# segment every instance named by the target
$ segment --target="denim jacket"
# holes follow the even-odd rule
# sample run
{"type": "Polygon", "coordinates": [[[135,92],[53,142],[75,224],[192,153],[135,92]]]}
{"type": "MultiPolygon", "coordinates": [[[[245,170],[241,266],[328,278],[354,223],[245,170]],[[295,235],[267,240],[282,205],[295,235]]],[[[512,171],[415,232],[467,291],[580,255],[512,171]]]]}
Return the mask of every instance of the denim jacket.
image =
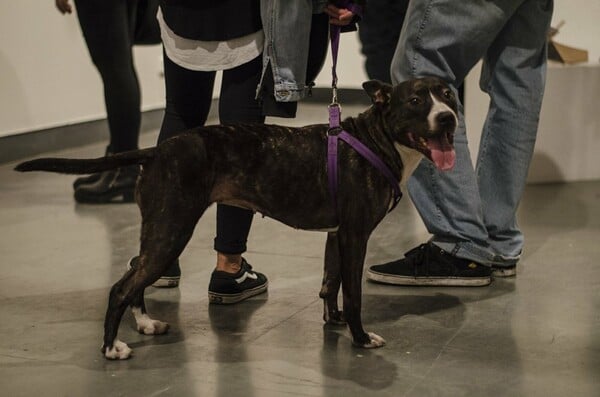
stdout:
{"type": "Polygon", "coordinates": [[[261,93],[263,79],[270,63],[273,74],[275,91],[274,95],[277,102],[289,102],[298,101],[304,97],[309,88],[305,85],[306,77],[306,70],[309,50],[310,24],[312,13],[322,13],[329,0],[261,0],[261,15],[265,37],[265,45],[263,53],[263,69],[261,81],[256,93],[261,93]]]}

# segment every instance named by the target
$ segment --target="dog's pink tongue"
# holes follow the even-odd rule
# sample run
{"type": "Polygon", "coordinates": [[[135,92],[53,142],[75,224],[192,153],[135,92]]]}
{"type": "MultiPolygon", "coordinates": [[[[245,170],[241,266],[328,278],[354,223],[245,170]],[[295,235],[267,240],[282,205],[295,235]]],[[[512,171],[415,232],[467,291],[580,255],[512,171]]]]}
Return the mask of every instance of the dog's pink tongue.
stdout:
{"type": "Polygon", "coordinates": [[[435,164],[440,170],[445,171],[451,170],[454,166],[455,162],[455,152],[452,146],[449,142],[445,134],[444,134],[438,139],[429,139],[428,144],[431,154],[432,159],[435,164]]]}

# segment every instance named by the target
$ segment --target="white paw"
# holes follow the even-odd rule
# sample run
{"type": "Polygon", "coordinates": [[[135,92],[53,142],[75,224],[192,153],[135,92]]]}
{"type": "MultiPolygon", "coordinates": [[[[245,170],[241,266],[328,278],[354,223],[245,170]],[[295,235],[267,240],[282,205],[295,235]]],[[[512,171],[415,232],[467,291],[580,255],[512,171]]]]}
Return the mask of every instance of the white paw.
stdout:
{"type": "Polygon", "coordinates": [[[132,350],[123,342],[119,340],[115,340],[112,349],[106,349],[104,354],[107,359],[114,360],[124,360],[129,358],[132,354],[132,350]]]}
{"type": "Polygon", "coordinates": [[[369,336],[370,340],[368,343],[361,345],[361,347],[370,349],[373,348],[378,348],[384,346],[386,343],[385,339],[384,339],[380,336],[376,334],[371,332],[367,332],[368,336],[369,336]]]}
{"type": "Polygon", "coordinates": [[[169,327],[169,324],[161,321],[149,319],[141,323],[138,323],[137,328],[138,332],[147,335],[158,335],[166,333],[169,327]]]}
{"type": "Polygon", "coordinates": [[[147,335],[158,335],[166,333],[169,327],[168,323],[163,322],[150,318],[147,314],[142,312],[140,308],[132,308],[132,312],[135,318],[138,332],[147,335]]]}

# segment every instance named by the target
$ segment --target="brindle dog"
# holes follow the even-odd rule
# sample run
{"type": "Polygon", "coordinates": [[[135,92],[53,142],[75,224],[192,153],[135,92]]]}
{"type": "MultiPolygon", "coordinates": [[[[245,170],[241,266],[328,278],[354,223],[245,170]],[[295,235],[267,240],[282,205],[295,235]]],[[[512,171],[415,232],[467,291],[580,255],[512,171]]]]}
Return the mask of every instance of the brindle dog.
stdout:
{"type": "MultiPolygon", "coordinates": [[[[165,141],[156,147],[87,160],[67,159],[37,159],[17,165],[18,172],[39,170],[79,174],[98,172],[129,165],[142,164],[142,171],[136,189],[136,198],[142,218],[139,266],[129,270],[111,289],[105,321],[103,352],[107,359],[125,359],[131,356],[131,349],[116,338],[121,318],[127,306],[131,306],[140,332],[147,334],[161,334],[167,332],[168,324],[149,318],[144,305],[144,290],[161,276],[169,264],[179,257],[188,242],[199,219],[211,203],[224,203],[254,210],[295,228],[328,231],[325,256],[325,272],[320,296],[324,299],[324,320],[329,323],[347,323],[355,346],[372,348],[384,345],[385,341],[378,335],[364,331],[361,319],[361,280],[369,236],[390,209],[392,190],[388,181],[379,171],[347,144],[340,142],[338,150],[338,181],[336,209],[333,205],[327,174],[327,123],[296,128],[256,124],[235,124],[198,127],[165,141]],[[337,300],[340,284],[343,288],[343,313],[338,309],[337,300]]],[[[363,87],[374,104],[358,116],[343,119],[341,127],[364,143],[385,162],[399,182],[407,179],[423,156],[432,161],[441,169],[451,169],[454,163],[453,136],[457,123],[455,95],[446,83],[437,78],[429,77],[404,82],[394,87],[378,81],[364,82],[363,87]]]]}

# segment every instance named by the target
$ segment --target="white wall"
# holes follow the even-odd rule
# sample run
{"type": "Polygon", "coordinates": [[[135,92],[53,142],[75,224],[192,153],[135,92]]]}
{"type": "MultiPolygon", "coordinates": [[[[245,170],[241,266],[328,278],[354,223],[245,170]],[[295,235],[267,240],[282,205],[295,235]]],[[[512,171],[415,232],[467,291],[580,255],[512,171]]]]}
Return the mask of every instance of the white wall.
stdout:
{"type": "MultiPolygon", "coordinates": [[[[55,8],[53,0],[0,0],[0,136],[35,130],[105,117],[101,80],[88,55],[75,14],[62,16],[55,8]]],[[[135,57],[143,94],[142,105],[145,110],[164,106],[164,82],[159,76],[162,66],[160,45],[135,49],[135,57]]]]}
{"type": "MultiPolygon", "coordinates": [[[[105,117],[100,79],[89,58],[75,15],[62,16],[56,11],[53,0],[0,0],[0,136],[1,136],[105,117]]],[[[566,23],[557,39],[562,43],[589,49],[591,61],[597,62],[600,55],[600,43],[597,39],[600,35],[600,0],[556,0],[554,21],[564,19],[566,23]]],[[[142,88],[144,110],[162,107],[164,103],[164,82],[159,76],[161,68],[161,51],[159,46],[135,49],[135,56],[142,88]]],[[[367,78],[364,72],[359,43],[355,34],[347,33],[342,35],[338,68],[339,86],[343,88],[359,88],[367,78]]],[[[329,58],[317,81],[318,87],[329,87],[331,62],[329,58]]]]}
{"type": "MultiPolygon", "coordinates": [[[[361,46],[358,38],[358,34],[354,32],[341,33],[337,67],[338,83],[338,88],[361,88],[361,84],[368,79],[364,67],[364,59],[360,51],[361,46]]],[[[331,50],[329,49],[325,63],[323,68],[315,82],[317,88],[331,88],[332,76],[331,70],[332,66],[331,50]]],[[[344,98],[339,98],[341,102],[344,98]]]]}

